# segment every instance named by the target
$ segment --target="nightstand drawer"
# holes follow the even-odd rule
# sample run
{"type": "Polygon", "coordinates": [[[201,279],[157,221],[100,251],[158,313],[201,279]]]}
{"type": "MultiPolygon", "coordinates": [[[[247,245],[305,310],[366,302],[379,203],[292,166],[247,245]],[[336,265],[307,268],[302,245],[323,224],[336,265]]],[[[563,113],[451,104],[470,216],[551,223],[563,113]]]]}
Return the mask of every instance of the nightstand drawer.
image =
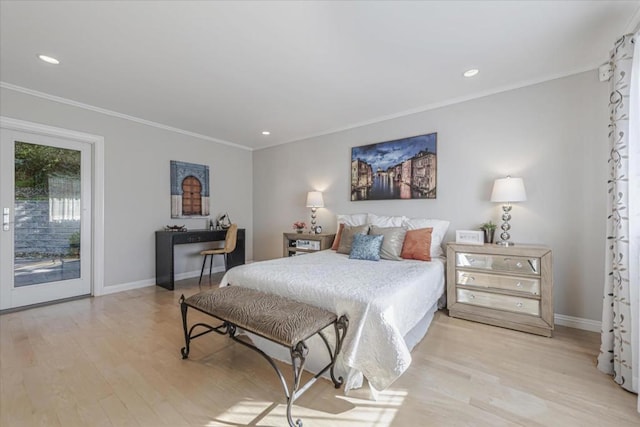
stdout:
{"type": "Polygon", "coordinates": [[[321,242],[316,240],[307,240],[299,239],[297,240],[296,241],[296,247],[299,249],[304,249],[316,251],[319,251],[321,246],[321,242]]]}
{"type": "Polygon", "coordinates": [[[463,289],[457,289],[457,302],[490,308],[528,314],[536,316],[540,316],[540,302],[537,300],[506,295],[487,293],[489,292],[474,291],[463,289]]]}
{"type": "Polygon", "coordinates": [[[283,255],[285,257],[304,254],[329,249],[331,246],[335,237],[335,234],[331,233],[307,234],[299,233],[283,233],[283,255]]]}
{"type": "Polygon", "coordinates": [[[540,280],[536,278],[526,277],[503,276],[474,272],[460,270],[456,270],[456,284],[484,288],[492,288],[529,293],[533,295],[540,295],[540,280]]]}
{"type": "Polygon", "coordinates": [[[482,254],[458,252],[456,255],[456,267],[462,267],[484,269],[499,272],[510,272],[522,274],[536,275],[540,276],[540,259],[536,257],[509,256],[482,254]]]}

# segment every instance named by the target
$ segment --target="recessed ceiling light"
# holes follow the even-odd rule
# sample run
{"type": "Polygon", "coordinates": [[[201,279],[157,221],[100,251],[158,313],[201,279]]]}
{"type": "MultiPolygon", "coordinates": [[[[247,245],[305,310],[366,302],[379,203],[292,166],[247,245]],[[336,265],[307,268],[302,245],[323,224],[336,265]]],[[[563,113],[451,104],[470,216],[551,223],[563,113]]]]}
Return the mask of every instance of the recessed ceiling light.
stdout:
{"type": "Polygon", "coordinates": [[[43,61],[52,64],[57,65],[61,62],[55,58],[46,55],[40,54],[39,53],[38,58],[43,61]]]}
{"type": "Polygon", "coordinates": [[[270,135],[270,131],[262,131],[262,135],[266,135],[264,136],[270,135]]]}
{"type": "Polygon", "coordinates": [[[470,69],[466,71],[463,74],[464,77],[471,77],[476,76],[479,72],[479,70],[477,69],[470,69]]]}

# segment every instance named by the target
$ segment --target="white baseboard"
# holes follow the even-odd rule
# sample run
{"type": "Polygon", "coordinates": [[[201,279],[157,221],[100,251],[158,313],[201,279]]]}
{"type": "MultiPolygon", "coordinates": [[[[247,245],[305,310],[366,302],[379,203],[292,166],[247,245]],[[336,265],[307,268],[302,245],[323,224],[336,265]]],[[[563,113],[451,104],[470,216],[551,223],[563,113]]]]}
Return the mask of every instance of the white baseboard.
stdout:
{"type": "Polygon", "coordinates": [[[125,291],[137,289],[145,287],[154,286],[156,283],[155,278],[151,279],[147,279],[139,281],[132,282],[114,285],[108,286],[104,286],[100,295],[94,295],[97,296],[102,296],[125,291]]]}
{"type": "MultiPolygon", "coordinates": [[[[101,294],[95,296],[100,296],[131,290],[152,286],[156,286],[156,278],[132,282],[108,286],[103,287],[101,294]]],[[[200,270],[187,272],[181,273],[175,275],[174,280],[181,280],[194,277],[200,277],[200,270]]],[[[224,266],[217,266],[213,268],[212,273],[216,273],[224,271],[224,266]]],[[[204,274],[209,274],[206,270],[204,274]]]]}
{"type": "Polygon", "coordinates": [[[584,330],[595,332],[601,332],[601,321],[592,320],[588,319],[580,318],[558,314],[554,314],[554,324],[569,327],[584,330]]]}
{"type": "MultiPolygon", "coordinates": [[[[181,280],[194,277],[199,277],[200,275],[200,270],[196,270],[198,271],[194,271],[176,274],[174,278],[174,280],[181,280]]],[[[214,266],[212,270],[212,274],[224,271],[224,266],[214,266]]],[[[208,275],[208,269],[207,271],[206,267],[203,275],[208,275]]]]}

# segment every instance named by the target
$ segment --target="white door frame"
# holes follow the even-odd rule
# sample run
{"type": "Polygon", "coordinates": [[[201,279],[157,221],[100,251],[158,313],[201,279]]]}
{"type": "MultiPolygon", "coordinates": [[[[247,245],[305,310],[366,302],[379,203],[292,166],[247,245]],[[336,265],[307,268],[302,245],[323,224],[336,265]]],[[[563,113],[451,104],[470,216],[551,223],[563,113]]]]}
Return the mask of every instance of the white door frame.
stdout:
{"type": "Polygon", "coordinates": [[[0,128],[31,133],[83,142],[91,145],[92,177],[92,198],[91,207],[92,215],[91,222],[92,238],[91,263],[92,267],[91,288],[91,295],[96,296],[102,295],[104,290],[104,167],[104,138],[100,136],[16,119],[0,116],[0,128]]]}

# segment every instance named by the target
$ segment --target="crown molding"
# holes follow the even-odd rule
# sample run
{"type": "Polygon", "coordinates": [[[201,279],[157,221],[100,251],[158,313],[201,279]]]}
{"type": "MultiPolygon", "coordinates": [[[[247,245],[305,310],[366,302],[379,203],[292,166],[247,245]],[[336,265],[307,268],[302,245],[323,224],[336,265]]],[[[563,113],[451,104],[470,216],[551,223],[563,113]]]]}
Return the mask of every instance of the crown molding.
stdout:
{"type": "Polygon", "coordinates": [[[465,96],[425,105],[396,113],[346,125],[299,137],[254,148],[249,147],[158,123],[75,101],[26,88],[0,81],[0,87],[24,93],[57,102],[82,108],[166,130],[250,151],[254,151],[271,148],[277,146],[297,142],[350,130],[441,108],[493,95],[575,75],[585,72],[596,70],[602,64],[591,64],[589,66],[563,73],[552,74],[541,78],[524,81],[465,96]]]}
{"type": "Polygon", "coordinates": [[[631,33],[635,34],[636,32],[640,31],[640,5],[639,5],[636,10],[635,12],[630,19],[626,27],[625,28],[624,34],[628,34],[631,33]]]}
{"type": "Polygon", "coordinates": [[[539,84],[595,70],[602,64],[591,64],[589,66],[563,73],[552,74],[541,78],[529,80],[510,85],[503,86],[493,89],[466,96],[451,99],[422,106],[396,113],[340,127],[301,137],[299,137],[286,141],[263,146],[254,149],[255,151],[285,144],[297,142],[345,131],[403,117],[421,113],[493,95],[505,92],[539,84]]]}
{"type": "Polygon", "coordinates": [[[11,90],[51,101],[68,105],[96,112],[102,114],[127,120],[141,124],[177,133],[196,138],[221,144],[249,151],[253,150],[252,148],[231,142],[166,125],[159,123],[110,110],[94,106],[76,101],[42,92],[12,84],[6,82],[0,81],[0,88],[11,90]]]}

